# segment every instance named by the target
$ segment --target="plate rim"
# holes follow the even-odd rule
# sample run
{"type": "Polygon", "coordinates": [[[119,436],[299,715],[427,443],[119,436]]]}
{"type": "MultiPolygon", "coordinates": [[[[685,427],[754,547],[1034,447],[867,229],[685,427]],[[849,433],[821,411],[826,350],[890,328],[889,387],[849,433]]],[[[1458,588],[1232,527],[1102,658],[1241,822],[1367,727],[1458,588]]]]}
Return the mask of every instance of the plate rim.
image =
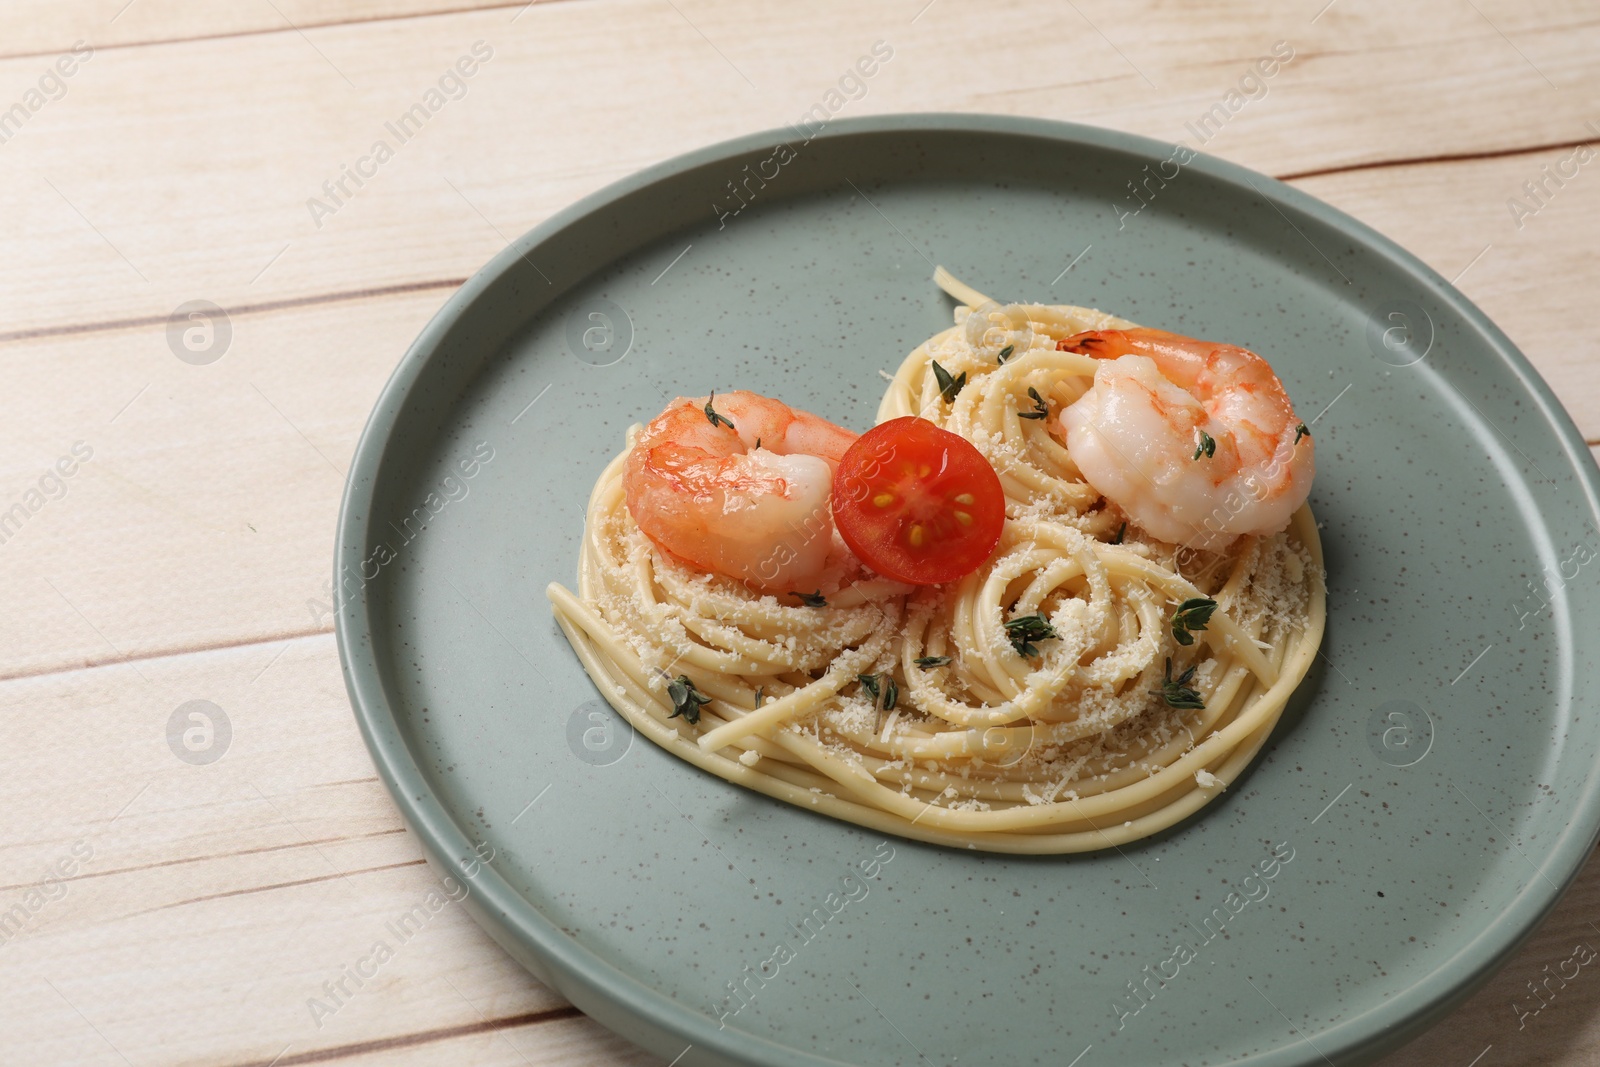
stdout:
{"type": "MultiPolygon", "coordinates": [[[[475,858],[473,843],[432,789],[401,733],[398,718],[386,699],[366,589],[346,599],[340,584],[341,566],[359,562],[388,443],[412,389],[454,326],[504,273],[548,239],[597,211],[679,173],[767,148],[792,137],[793,129],[776,128],[712,143],[632,172],[558,211],[503,248],[450,295],[405,352],[383,387],[358,440],[341,496],[333,562],[336,644],[354,718],[376,769],[403,819],[432,865],[454,874],[475,858]]],[[[1345,1062],[1366,1061],[1406,1043],[1443,1018],[1489,979],[1541,925],[1576,879],[1600,835],[1600,770],[1598,766],[1585,781],[1573,808],[1582,817],[1569,820],[1534,867],[1534,875],[1493,920],[1416,983],[1360,1014],[1342,1019],[1322,1032],[1323,1048],[1309,1045],[1310,1057],[1295,1056],[1299,1041],[1234,1061],[1240,1067],[1308,1067],[1330,1056],[1345,1062]],[[1508,911],[1532,916],[1518,925],[1503,921],[1508,911]]],[[[842,1062],[736,1029],[719,1029],[711,1018],[622,971],[568,935],[486,862],[468,882],[468,911],[512,956],[586,1013],[616,1030],[618,1015],[656,1036],[669,1036],[716,1056],[715,1062],[780,1067],[822,1067],[842,1062]]],[[[1420,258],[1357,218],[1278,179],[1192,148],[1195,157],[1185,166],[1274,206],[1291,222],[1295,213],[1336,229],[1415,279],[1428,296],[1480,335],[1534,402],[1534,410],[1563,447],[1578,481],[1572,492],[1600,520],[1600,470],[1570,415],[1525,355],[1481,309],[1420,258]]],[[[974,112],[904,112],[834,120],[812,139],[838,140],[908,132],[989,134],[1081,145],[1157,159],[1170,155],[1175,143],[1114,129],[1052,119],[974,112]]],[[[637,1027],[623,1037],[639,1041],[637,1027]]]]}

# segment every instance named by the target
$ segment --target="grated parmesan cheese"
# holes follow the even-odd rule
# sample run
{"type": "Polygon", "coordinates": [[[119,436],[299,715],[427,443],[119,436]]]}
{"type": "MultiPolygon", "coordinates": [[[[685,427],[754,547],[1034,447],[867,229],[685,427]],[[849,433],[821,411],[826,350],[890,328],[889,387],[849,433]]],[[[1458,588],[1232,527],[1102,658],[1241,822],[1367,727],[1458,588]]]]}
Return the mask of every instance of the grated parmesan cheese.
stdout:
{"type": "MultiPolygon", "coordinates": [[[[602,581],[586,570],[587,599],[614,633],[613,646],[638,656],[630,673],[659,699],[685,659],[698,664],[708,652],[772,702],[827,678],[829,693],[770,730],[808,739],[838,772],[842,765],[946,810],[976,812],[1077,803],[1076,783],[1097,795],[1097,784],[1159,774],[1205,736],[1204,717],[1166,705],[1157,693],[1168,656],[1175,671],[1194,667],[1195,686],[1210,698],[1224,678],[1230,652],[1220,634],[1205,635],[1192,649],[1177,649],[1167,626],[1152,623],[1151,608],[1162,610],[1166,586],[1108,564],[1136,558],[1178,572],[1178,550],[1126,523],[1120,553],[1105,546],[1123,513],[1103,498],[1080,504],[1080,477],[1034,426],[1020,436],[991,432],[974,412],[997,398],[1009,406],[1029,384],[1037,387],[1057,406],[1072,402],[1085,386],[1051,378],[1030,359],[1000,366],[957,333],[930,342],[926,350],[953,374],[969,372],[967,390],[956,404],[938,407],[933,420],[963,435],[1016,484],[1006,504],[1009,540],[989,566],[1000,591],[975,602],[952,589],[909,589],[869,576],[860,593],[839,580],[818,590],[833,599],[822,609],[801,609],[661,555],[620,506],[597,507],[586,552],[601,558],[602,581]],[[964,739],[959,722],[978,720],[1002,701],[1025,709],[1002,726],[1036,728],[1040,738],[1020,753],[964,739]],[[950,656],[948,669],[904,672],[898,706],[885,713],[852,680],[857,673],[901,675],[900,664],[925,655],[950,656]],[[1032,611],[1049,618],[1058,639],[1040,645],[1037,659],[1015,659],[1003,624],[1032,611]]],[[[1241,541],[1242,550],[1185,554],[1181,570],[1204,595],[1214,596],[1241,631],[1240,644],[1269,652],[1303,624],[1313,582],[1324,580],[1310,553],[1280,534],[1241,541]]],[[[1034,324],[1015,355],[1054,350],[1044,325],[1034,324]]],[[[1202,768],[1193,775],[1200,789],[1227,788],[1221,778],[1202,768]]],[[[736,756],[746,769],[763,763],[761,752],[745,749],[736,756]]],[[[1040,811],[1040,828],[1072,814],[1040,811]]],[[[835,795],[812,786],[810,804],[835,795]]],[[[793,762],[778,752],[764,766],[793,762]]]]}

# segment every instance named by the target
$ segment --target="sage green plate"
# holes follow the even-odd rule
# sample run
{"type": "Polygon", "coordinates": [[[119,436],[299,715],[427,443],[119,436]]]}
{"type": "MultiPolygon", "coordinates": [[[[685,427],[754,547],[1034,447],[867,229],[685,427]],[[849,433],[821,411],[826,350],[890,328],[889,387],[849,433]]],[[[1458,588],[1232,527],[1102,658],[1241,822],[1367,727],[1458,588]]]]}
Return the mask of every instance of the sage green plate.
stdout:
{"type": "Polygon", "coordinates": [[[516,241],[452,296],[398,365],[359,444],[340,515],[338,640],[356,716],[379,771],[433,861],[469,882],[471,912],[508,952],[602,1023],[683,1067],[695,1064],[1299,1065],[1365,1063],[1443,1016],[1525,940],[1579,869],[1600,828],[1594,656],[1578,656],[1577,635],[1600,633],[1596,468],[1567,415],[1505,336],[1435,272],[1364,225],[1274,180],[1208,157],[1184,164],[1171,145],[1089,127],[991,116],[913,115],[838,122],[810,143],[795,129],[751,136],[664,163],[591,196],[516,241]],[[1093,305],[1153,326],[1240,343],[1270,356],[1316,436],[1320,469],[1312,496],[1328,555],[1329,623],[1322,656],[1250,773],[1194,818],[1150,841],[1106,853],[1035,860],[939,849],[837,823],[709,777],[635,736],[602,702],[553,622],[543,588],[573,581],[587,493],[631,423],[653,417],[673,395],[748,387],[863,431],[871,424],[886,370],[950,320],[952,305],[929,281],[936,262],[996,298],[1093,305]]]}

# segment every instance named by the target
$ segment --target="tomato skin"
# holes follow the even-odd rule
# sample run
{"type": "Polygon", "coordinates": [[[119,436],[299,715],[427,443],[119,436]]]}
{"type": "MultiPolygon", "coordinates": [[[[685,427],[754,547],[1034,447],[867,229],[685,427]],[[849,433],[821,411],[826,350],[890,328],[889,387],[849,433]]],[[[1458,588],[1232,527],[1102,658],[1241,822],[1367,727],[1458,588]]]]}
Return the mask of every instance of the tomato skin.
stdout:
{"type": "Polygon", "coordinates": [[[940,584],[956,580],[977,569],[990,557],[1000,538],[1005,520],[1005,496],[996,471],[970,442],[914,415],[888,421],[864,433],[845,453],[835,473],[832,490],[832,508],[836,529],[861,562],[885,577],[915,585],[940,584]]]}

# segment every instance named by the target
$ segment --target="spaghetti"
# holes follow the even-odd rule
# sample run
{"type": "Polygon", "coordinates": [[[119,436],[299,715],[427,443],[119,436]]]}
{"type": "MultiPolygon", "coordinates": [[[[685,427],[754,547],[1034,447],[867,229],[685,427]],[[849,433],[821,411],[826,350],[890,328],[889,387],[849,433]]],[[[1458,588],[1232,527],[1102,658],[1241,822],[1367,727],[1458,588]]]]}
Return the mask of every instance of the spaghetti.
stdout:
{"type": "Polygon", "coordinates": [[[602,695],[645,737],[703,770],[793,804],[871,828],[942,845],[1009,853],[1068,853],[1112,847],[1155,833],[1194,813],[1235,779],[1259,752],[1318,650],[1326,620],[1321,551],[1314,520],[1304,505],[1281,534],[1240,537],[1219,553],[1154,540],[1086,482],[1043,419],[1018,417],[1031,406],[1070,405],[1093,384],[1097,359],[1057,349],[1057,341],[1082,331],[1131,328],[1126,320],[1073,306],[997,305],[940,270],[935,280],[959,301],[955,325],[915,348],[894,374],[878,411],[878,422],[915,413],[971,442],[994,466],[1006,494],[1006,520],[999,547],[980,569],[949,585],[912,587],[869,576],[807,604],[789,606],[732,578],[700,571],[658,549],[631,518],[624,497],[625,452],[605,467],[589,500],[576,594],[553,582],[548,590],[557,620],[602,695]],[[1202,629],[1183,630],[1174,610],[1200,600],[1216,603],[1202,629]],[[698,720],[681,712],[681,677],[692,683],[698,720]],[[967,375],[957,394],[942,388],[934,363],[946,375],[967,375]],[[1027,645],[1029,618],[1037,618],[1050,639],[1027,645]]]}

